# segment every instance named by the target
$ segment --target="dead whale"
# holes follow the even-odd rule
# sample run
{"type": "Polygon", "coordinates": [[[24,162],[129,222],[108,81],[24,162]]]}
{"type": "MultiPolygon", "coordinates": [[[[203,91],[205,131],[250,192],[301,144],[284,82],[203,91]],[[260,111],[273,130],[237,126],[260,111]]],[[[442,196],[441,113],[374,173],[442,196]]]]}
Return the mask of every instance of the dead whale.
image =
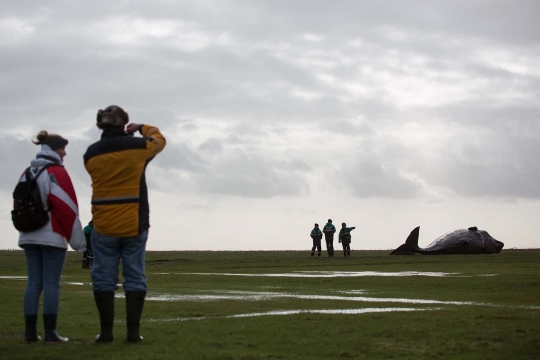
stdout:
{"type": "Polygon", "coordinates": [[[418,245],[419,231],[420,227],[416,227],[409,235],[405,243],[390,253],[390,255],[411,255],[415,253],[426,255],[449,254],[487,254],[500,253],[505,244],[491,237],[488,232],[482,230],[478,230],[477,227],[471,227],[467,229],[461,229],[450,232],[441,236],[435,240],[425,248],[420,248],[418,245]]]}

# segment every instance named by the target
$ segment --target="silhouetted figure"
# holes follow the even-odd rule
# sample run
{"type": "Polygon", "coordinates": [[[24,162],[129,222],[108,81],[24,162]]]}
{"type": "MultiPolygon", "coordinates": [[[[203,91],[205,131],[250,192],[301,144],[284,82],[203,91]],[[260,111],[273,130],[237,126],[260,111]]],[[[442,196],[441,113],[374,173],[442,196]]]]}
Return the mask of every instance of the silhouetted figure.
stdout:
{"type": "Polygon", "coordinates": [[[83,253],[83,257],[82,268],[85,269],[90,269],[92,268],[93,260],[93,253],[91,243],[91,236],[93,229],[93,221],[91,220],[88,224],[83,230],[86,238],[86,246],[87,250],[83,253]]]}
{"type": "Polygon", "coordinates": [[[314,229],[311,231],[311,235],[310,235],[313,240],[313,246],[311,252],[311,256],[313,257],[315,253],[315,249],[317,248],[318,252],[318,256],[321,256],[321,242],[323,234],[319,228],[319,226],[316,222],[314,229]]]}
{"type": "Polygon", "coordinates": [[[350,231],[351,231],[356,228],[354,227],[346,227],[346,223],[342,223],[342,229],[340,230],[339,237],[339,242],[342,243],[344,254],[344,256],[350,256],[350,248],[351,238],[350,231]]]}
{"type": "Polygon", "coordinates": [[[334,242],[334,234],[336,230],[335,226],[332,224],[332,220],[328,218],[328,223],[324,226],[323,231],[325,238],[328,255],[329,257],[333,257],[334,253],[333,240],[334,242]]]}

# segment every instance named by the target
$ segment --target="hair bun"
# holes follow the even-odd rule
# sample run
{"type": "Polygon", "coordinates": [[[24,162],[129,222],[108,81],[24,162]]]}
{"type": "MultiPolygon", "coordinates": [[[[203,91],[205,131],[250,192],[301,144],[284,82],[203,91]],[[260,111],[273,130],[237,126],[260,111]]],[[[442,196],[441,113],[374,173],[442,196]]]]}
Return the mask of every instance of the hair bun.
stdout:
{"type": "Polygon", "coordinates": [[[48,132],[46,130],[42,130],[36,135],[37,142],[33,141],[34,143],[38,145],[42,144],[44,140],[48,137],[48,132]]]}

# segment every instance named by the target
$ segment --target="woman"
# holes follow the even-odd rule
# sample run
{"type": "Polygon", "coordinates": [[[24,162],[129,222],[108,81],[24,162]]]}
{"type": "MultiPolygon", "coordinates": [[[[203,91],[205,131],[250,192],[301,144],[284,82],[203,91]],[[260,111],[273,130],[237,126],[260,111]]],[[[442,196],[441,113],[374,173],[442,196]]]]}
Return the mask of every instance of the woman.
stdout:
{"type": "MultiPolygon", "coordinates": [[[[20,232],[19,241],[19,246],[24,249],[27,262],[28,282],[24,297],[25,333],[25,342],[35,342],[42,339],[37,335],[36,323],[40,296],[43,290],[43,317],[46,342],[64,342],[69,340],[58,335],[56,331],[56,326],[59,307],[60,279],[65,262],[68,242],[76,252],[83,252],[86,248],[85,238],[78,215],[78,205],[74,189],[70,178],[63,166],[63,159],[66,154],[65,148],[69,141],[56,134],[51,134],[43,130],[37,136],[37,141],[32,141],[37,145],[41,145],[41,150],[31,162],[30,172],[34,177],[42,168],[47,167],[36,179],[43,205],[49,213],[49,221],[42,227],[32,232],[20,232]]],[[[26,181],[26,177],[24,173],[19,182],[26,181]]]]}

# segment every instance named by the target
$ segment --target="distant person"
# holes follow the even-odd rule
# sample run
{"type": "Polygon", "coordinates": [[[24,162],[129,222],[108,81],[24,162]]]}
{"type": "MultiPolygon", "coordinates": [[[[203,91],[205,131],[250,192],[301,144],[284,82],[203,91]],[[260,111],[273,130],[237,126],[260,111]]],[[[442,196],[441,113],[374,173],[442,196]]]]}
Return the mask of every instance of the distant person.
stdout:
{"type": "Polygon", "coordinates": [[[140,321],[147,289],[145,271],[145,251],[149,226],[149,214],[148,193],[145,177],[145,171],[148,164],[165,147],[166,141],[157,127],[145,124],[129,123],[129,116],[121,107],[113,105],[98,111],[96,126],[103,131],[101,139],[90,146],[84,156],[84,164],[91,177],[93,190],[92,199],[93,229],[91,239],[94,258],[91,274],[95,301],[99,312],[101,332],[94,339],[99,342],[113,342],[114,301],[118,280],[120,258],[122,262],[126,306],[127,341],[136,342],[143,340],[139,333],[140,321]],[[129,136],[137,131],[141,133],[142,137],[129,136]]]}
{"type": "Polygon", "coordinates": [[[315,248],[318,252],[318,256],[321,256],[321,242],[323,234],[319,228],[319,224],[315,223],[314,228],[311,232],[311,235],[310,235],[313,240],[313,246],[311,252],[311,256],[313,257],[315,253],[315,248]]]}
{"type": "Polygon", "coordinates": [[[93,228],[93,221],[91,220],[88,224],[83,230],[85,235],[86,241],[86,245],[87,249],[83,254],[83,259],[82,268],[85,269],[91,269],[93,264],[93,253],[91,243],[91,235],[93,228]]]}
{"type": "MultiPolygon", "coordinates": [[[[31,164],[28,175],[36,181],[43,208],[48,211],[48,221],[42,226],[33,231],[25,232],[20,232],[18,245],[24,249],[27,263],[28,281],[24,296],[23,304],[25,319],[25,342],[35,342],[42,339],[37,334],[37,321],[40,296],[43,291],[43,318],[45,333],[45,342],[67,342],[69,338],[61,337],[56,331],[57,320],[59,309],[60,287],[60,280],[65,263],[68,244],[78,252],[83,252],[85,248],[85,241],[80,221],[78,215],[78,205],[75,191],[69,175],[63,165],[63,159],[66,154],[65,148],[69,142],[59,135],[50,133],[44,130],[37,135],[37,141],[32,141],[37,145],[41,145],[41,149],[31,164]]],[[[19,183],[30,181],[25,172],[20,179],[19,183]]]]}
{"type": "Polygon", "coordinates": [[[342,223],[342,229],[340,229],[339,238],[339,242],[342,243],[344,254],[344,256],[350,257],[350,249],[351,237],[350,232],[356,228],[354,227],[346,227],[346,222],[342,223]]]}
{"type": "Polygon", "coordinates": [[[332,224],[332,220],[328,218],[328,223],[324,226],[323,231],[325,238],[328,256],[333,258],[334,252],[333,242],[334,240],[334,234],[336,230],[335,226],[332,224]]]}

